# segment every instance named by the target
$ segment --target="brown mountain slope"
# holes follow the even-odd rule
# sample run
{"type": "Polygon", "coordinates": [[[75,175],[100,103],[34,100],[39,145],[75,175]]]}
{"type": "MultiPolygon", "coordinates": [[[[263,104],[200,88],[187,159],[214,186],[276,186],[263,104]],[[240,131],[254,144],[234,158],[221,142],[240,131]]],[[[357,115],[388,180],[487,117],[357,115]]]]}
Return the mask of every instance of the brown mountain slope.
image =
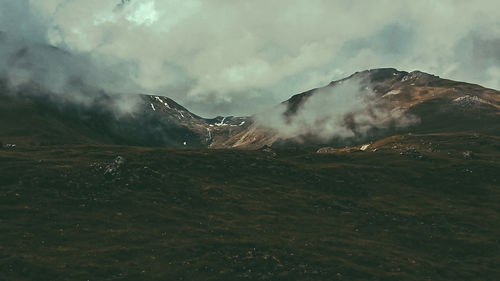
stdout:
{"type": "MultiPolygon", "coordinates": [[[[266,128],[263,122],[253,124],[245,131],[233,135],[224,142],[216,144],[220,147],[259,147],[263,145],[306,145],[335,144],[339,145],[362,142],[392,135],[398,133],[476,132],[492,135],[500,135],[500,92],[477,85],[440,78],[436,76],[417,71],[410,73],[389,68],[363,71],[352,75],[344,79],[333,82],[322,88],[314,89],[294,96],[282,103],[287,107],[283,112],[284,124],[293,124],[307,106],[311,98],[317,95],[343,95],[334,89],[355,80],[361,89],[369,88],[372,94],[364,109],[364,113],[381,109],[385,112],[384,119],[382,124],[378,123],[368,130],[362,133],[356,134],[356,120],[338,125],[353,131],[353,137],[341,137],[334,135],[330,139],[320,138],[314,135],[314,131],[307,128],[293,136],[285,135],[277,128],[266,128]],[[393,122],[397,122],[396,118],[409,118],[414,120],[405,126],[395,126],[393,122]]],[[[352,117],[347,114],[341,118],[352,117]]]]}

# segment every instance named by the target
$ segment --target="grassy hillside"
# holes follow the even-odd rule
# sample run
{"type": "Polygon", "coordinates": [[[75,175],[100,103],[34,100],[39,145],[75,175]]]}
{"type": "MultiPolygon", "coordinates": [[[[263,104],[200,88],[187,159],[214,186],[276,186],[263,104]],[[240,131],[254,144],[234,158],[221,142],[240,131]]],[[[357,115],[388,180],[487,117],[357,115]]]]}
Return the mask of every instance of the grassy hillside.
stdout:
{"type": "MultiPolygon", "coordinates": [[[[183,142],[187,140],[190,147],[206,147],[198,133],[169,119],[168,115],[156,114],[139,110],[133,114],[118,116],[105,106],[96,102],[96,105],[86,107],[78,104],[53,102],[49,96],[13,96],[2,93],[0,88],[0,140],[4,143],[13,143],[23,145],[70,145],[81,144],[130,145],[153,146],[183,147],[183,142]]],[[[151,109],[148,101],[146,108],[151,109]]],[[[172,105],[180,106],[171,101],[172,105]]],[[[149,100],[148,96],[142,99],[149,100]]]]}
{"type": "Polygon", "coordinates": [[[31,98],[16,97],[5,95],[0,92],[0,141],[7,143],[14,143],[23,145],[38,144],[44,145],[74,143],[112,143],[112,139],[100,130],[93,128],[85,123],[84,119],[77,115],[65,114],[56,106],[48,103],[44,103],[31,98]]]}
{"type": "Polygon", "coordinates": [[[320,154],[291,149],[272,151],[211,150],[179,150],[117,146],[22,146],[0,149],[0,280],[498,280],[500,276],[500,138],[486,136],[446,134],[442,135],[413,135],[397,136],[376,142],[363,152],[352,149],[320,154]],[[105,167],[118,156],[126,157],[127,163],[109,171],[105,167]]]}

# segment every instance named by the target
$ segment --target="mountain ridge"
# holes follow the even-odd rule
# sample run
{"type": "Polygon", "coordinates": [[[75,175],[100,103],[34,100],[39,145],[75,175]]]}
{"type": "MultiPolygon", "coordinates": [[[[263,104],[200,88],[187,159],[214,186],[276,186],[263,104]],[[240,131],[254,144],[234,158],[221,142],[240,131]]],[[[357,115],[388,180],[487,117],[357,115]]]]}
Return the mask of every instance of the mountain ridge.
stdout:
{"type": "MultiPolygon", "coordinates": [[[[43,95],[30,94],[30,90],[18,89],[16,94],[10,91],[5,80],[1,83],[2,112],[0,118],[3,122],[1,138],[9,142],[22,142],[23,137],[31,140],[23,142],[41,145],[53,143],[90,143],[121,144],[147,146],[229,148],[258,148],[264,145],[273,146],[313,146],[354,144],[399,133],[417,132],[424,133],[455,131],[475,131],[488,134],[497,135],[500,131],[498,127],[500,113],[500,96],[498,91],[473,84],[445,79],[419,71],[406,72],[391,68],[381,68],[357,72],[345,78],[331,82],[323,87],[313,89],[294,95],[279,105],[286,107],[281,116],[286,124],[292,124],[303,113],[311,98],[318,96],[336,95],[322,92],[335,91],[354,81],[355,89],[369,90],[370,99],[367,103],[368,107],[357,111],[384,110],[383,126],[370,128],[365,132],[356,132],[359,122],[356,115],[334,116],[344,118],[340,125],[343,129],[352,131],[353,136],[347,137],[333,135],[328,139],[318,138],[309,127],[291,136],[282,133],[280,128],[268,127],[264,112],[245,117],[221,116],[214,118],[203,118],[190,111],[170,98],[164,96],[141,94],[136,109],[133,113],[118,117],[101,102],[87,108],[72,104],[63,106],[53,103],[43,95]],[[408,126],[398,127],[393,125],[400,118],[414,116],[420,120],[408,126]],[[23,124],[23,129],[10,127],[8,121],[28,119],[23,124]],[[30,125],[47,123],[31,129],[40,133],[40,137],[30,137],[30,125]],[[11,109],[17,107],[23,112],[31,112],[32,116],[19,116],[11,109]],[[397,112],[395,120],[389,120],[397,112]],[[41,122],[46,118],[49,122],[41,122]],[[44,132],[39,131],[45,126],[44,132]]],[[[99,99],[106,101],[114,99],[101,92],[99,99]]]]}

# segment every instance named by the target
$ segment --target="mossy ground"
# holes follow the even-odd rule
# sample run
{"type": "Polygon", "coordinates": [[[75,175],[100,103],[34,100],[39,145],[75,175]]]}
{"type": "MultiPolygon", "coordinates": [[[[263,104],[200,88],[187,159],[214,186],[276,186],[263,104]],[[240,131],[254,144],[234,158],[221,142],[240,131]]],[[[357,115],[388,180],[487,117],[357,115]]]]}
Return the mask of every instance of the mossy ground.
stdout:
{"type": "Polygon", "coordinates": [[[496,138],[465,135],[428,135],[399,137],[375,143],[377,151],[318,154],[294,149],[276,150],[276,157],[265,151],[219,150],[179,150],[117,146],[66,146],[20,147],[0,150],[0,280],[500,280],[500,141],[496,138]],[[129,160],[117,176],[104,175],[103,167],[119,155],[129,160]],[[412,146],[427,156],[423,161],[401,155],[399,150],[412,146]],[[473,159],[464,159],[462,152],[468,150],[475,152],[473,159]]]}

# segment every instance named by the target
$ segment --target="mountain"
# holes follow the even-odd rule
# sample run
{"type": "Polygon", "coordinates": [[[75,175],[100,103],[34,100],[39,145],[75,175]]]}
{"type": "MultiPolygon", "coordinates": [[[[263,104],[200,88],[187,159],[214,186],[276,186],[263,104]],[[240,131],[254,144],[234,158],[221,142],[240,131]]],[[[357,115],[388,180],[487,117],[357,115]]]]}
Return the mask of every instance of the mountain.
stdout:
{"type": "Polygon", "coordinates": [[[133,98],[136,109],[129,113],[117,114],[109,104],[113,104],[113,97],[101,92],[94,95],[90,104],[75,103],[71,101],[62,101],[58,95],[40,92],[35,88],[26,87],[13,91],[0,81],[0,140],[6,143],[14,143],[26,145],[96,144],[106,144],[148,146],[187,147],[195,148],[208,147],[216,140],[243,129],[248,118],[242,117],[219,117],[211,119],[203,118],[194,114],[171,99],[165,97],[146,95],[139,95],[133,98]]]}
{"type": "Polygon", "coordinates": [[[246,129],[251,121],[250,117],[236,117],[232,116],[224,117],[220,116],[211,119],[203,118],[191,112],[171,99],[166,97],[161,96],[141,95],[142,101],[141,108],[143,111],[141,117],[133,119],[140,119],[147,115],[152,120],[162,120],[158,123],[166,123],[175,124],[190,131],[192,133],[187,135],[184,139],[180,138],[178,144],[190,147],[194,144],[206,147],[211,147],[214,143],[218,143],[228,138],[234,134],[240,133],[246,129]]]}
{"type": "Polygon", "coordinates": [[[293,123],[296,116],[300,116],[310,99],[320,95],[328,95],[343,94],[335,90],[344,84],[354,81],[359,89],[365,89],[369,87],[373,94],[362,109],[366,115],[370,111],[378,111],[381,116],[376,116],[372,118],[372,127],[363,133],[357,135],[356,126],[362,123],[346,122],[340,125],[352,131],[354,136],[346,137],[340,137],[334,136],[329,139],[318,138],[310,128],[303,128],[303,133],[299,132],[295,137],[283,136],[279,130],[273,130],[254,124],[245,131],[230,137],[225,143],[238,147],[258,147],[264,145],[310,145],[314,146],[330,144],[340,145],[370,141],[400,133],[426,133],[469,132],[496,135],[500,134],[500,92],[477,85],[445,79],[419,71],[407,72],[389,68],[357,72],[346,78],[332,82],[323,88],[314,89],[295,95],[282,103],[286,108],[283,112],[285,124],[293,123]],[[404,119],[409,122],[399,122],[404,119]]]}
{"type": "Polygon", "coordinates": [[[56,96],[50,93],[41,94],[36,87],[26,87],[12,91],[5,80],[0,82],[0,139],[4,142],[36,145],[57,144],[121,144],[143,146],[233,148],[257,148],[263,146],[300,146],[316,148],[320,146],[356,144],[402,133],[477,133],[491,135],[500,135],[500,96],[498,91],[472,84],[444,79],[420,71],[408,72],[387,68],[357,72],[346,78],[332,82],[325,86],[295,95],[276,107],[265,110],[250,117],[220,117],[209,119],[200,117],[169,98],[162,96],[138,95],[136,109],[131,113],[117,115],[109,106],[115,97],[99,92],[91,104],[84,105],[68,102],[61,103],[56,96]],[[359,105],[351,110],[348,103],[339,106],[332,102],[332,109],[315,107],[319,100],[321,105],[340,98],[349,99],[358,92],[361,98],[352,100],[359,105]],[[340,120],[332,134],[323,135],[323,127],[340,120]],[[314,123],[300,122],[313,111],[314,123]],[[284,123],[277,126],[268,125],[277,117],[284,123]],[[280,127],[294,128],[293,135],[280,127]]]}

